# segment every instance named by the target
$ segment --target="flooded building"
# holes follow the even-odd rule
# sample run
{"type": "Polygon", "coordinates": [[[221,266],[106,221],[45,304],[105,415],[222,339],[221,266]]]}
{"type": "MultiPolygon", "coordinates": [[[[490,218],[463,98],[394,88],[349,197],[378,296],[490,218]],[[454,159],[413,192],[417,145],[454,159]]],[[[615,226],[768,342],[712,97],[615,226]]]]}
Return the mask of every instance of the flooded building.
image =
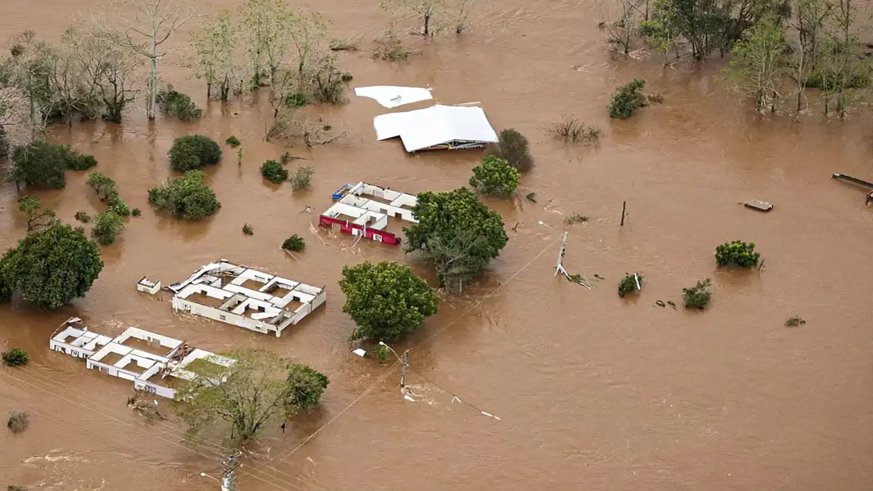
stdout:
{"type": "Polygon", "coordinates": [[[324,212],[319,219],[319,225],[325,227],[337,226],[341,232],[393,245],[399,244],[402,240],[397,235],[386,230],[389,217],[396,218],[413,223],[418,223],[411,210],[417,203],[416,196],[378,187],[360,182],[354,185],[346,184],[334,193],[332,197],[338,201],[324,212]]]}
{"type": "Polygon", "coordinates": [[[172,299],[173,310],[189,313],[266,334],[272,332],[279,338],[284,329],[291,325],[295,325],[326,301],[326,288],[309,285],[244,266],[236,265],[222,259],[216,262],[205,265],[186,280],[169,286],[175,294],[172,299]]]}
{"type": "Polygon", "coordinates": [[[235,360],[200,349],[193,349],[182,341],[133,327],[127,329],[117,337],[113,338],[88,331],[79,318],[70,318],[57,329],[50,339],[50,349],[86,360],[86,368],[98,370],[122,379],[133,381],[135,389],[148,392],[166,398],[173,398],[176,391],[161,382],[168,376],[185,380],[193,379],[193,374],[184,368],[197,360],[205,360],[225,366],[233,364],[235,360]]]}

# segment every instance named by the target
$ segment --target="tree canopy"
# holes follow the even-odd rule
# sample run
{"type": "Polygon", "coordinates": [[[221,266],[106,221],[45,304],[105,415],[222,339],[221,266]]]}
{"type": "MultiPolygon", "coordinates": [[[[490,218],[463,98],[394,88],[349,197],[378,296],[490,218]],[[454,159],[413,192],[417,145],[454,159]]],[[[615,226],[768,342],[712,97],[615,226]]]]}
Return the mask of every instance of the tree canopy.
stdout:
{"type": "Polygon", "coordinates": [[[454,191],[437,193],[427,192],[418,195],[417,204],[413,209],[413,214],[419,222],[404,230],[407,239],[406,252],[419,251],[435,266],[442,284],[452,288],[460,288],[486,268],[489,262],[498,256],[508,241],[503,225],[502,217],[496,212],[489,209],[471,192],[464,187],[454,191]]]}
{"type": "Polygon", "coordinates": [[[169,152],[170,165],[173,170],[184,172],[199,169],[208,165],[213,165],[218,163],[222,155],[221,147],[213,140],[205,136],[199,135],[187,135],[176,138],[169,152]]]}
{"type": "Polygon", "coordinates": [[[13,291],[20,290],[25,299],[46,308],[56,308],[85,295],[99,275],[104,265],[100,258],[100,251],[96,243],[86,238],[82,230],[76,230],[68,225],[57,225],[47,230],[32,232],[19,242],[17,247],[8,250],[0,260],[0,300],[9,300],[13,291]]]}
{"type": "Polygon", "coordinates": [[[255,439],[268,423],[284,417],[290,417],[316,406],[329,383],[329,379],[319,372],[307,366],[295,364],[271,351],[260,349],[234,351],[223,355],[236,361],[231,366],[225,367],[209,359],[196,361],[185,368],[194,375],[176,394],[174,409],[189,424],[189,431],[195,434],[206,428],[219,428],[229,433],[231,442],[242,444],[255,439]]]}
{"type": "Polygon", "coordinates": [[[503,197],[509,197],[515,192],[518,187],[519,179],[519,171],[512,167],[505,159],[493,155],[489,155],[483,158],[482,164],[473,168],[473,175],[469,181],[470,186],[487,195],[495,195],[503,197]]]}
{"type": "Polygon", "coordinates": [[[375,264],[366,262],[353,266],[344,266],[339,284],[346,297],[343,311],[351,316],[357,325],[349,340],[368,339],[379,341],[391,341],[403,334],[420,328],[427,317],[436,313],[438,308],[439,298],[435,290],[423,280],[415,275],[409,267],[391,262],[382,262],[375,264]]]}
{"type": "Polygon", "coordinates": [[[217,212],[220,207],[220,203],[211,188],[203,182],[204,173],[200,171],[190,171],[177,178],[169,178],[164,185],[149,189],[149,202],[153,204],[158,211],[167,211],[177,218],[189,220],[199,220],[217,212]]]}

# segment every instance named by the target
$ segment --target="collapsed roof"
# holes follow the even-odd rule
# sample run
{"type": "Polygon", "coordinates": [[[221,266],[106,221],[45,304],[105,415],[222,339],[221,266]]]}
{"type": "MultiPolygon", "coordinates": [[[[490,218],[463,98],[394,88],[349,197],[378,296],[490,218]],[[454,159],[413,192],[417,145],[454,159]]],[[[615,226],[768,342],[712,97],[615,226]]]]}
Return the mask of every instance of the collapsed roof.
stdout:
{"type": "Polygon", "coordinates": [[[498,139],[482,108],[474,107],[434,105],[428,108],[406,112],[385,114],[373,118],[378,141],[400,137],[407,152],[436,149],[456,149],[480,147],[490,143],[497,143],[498,139]]]}

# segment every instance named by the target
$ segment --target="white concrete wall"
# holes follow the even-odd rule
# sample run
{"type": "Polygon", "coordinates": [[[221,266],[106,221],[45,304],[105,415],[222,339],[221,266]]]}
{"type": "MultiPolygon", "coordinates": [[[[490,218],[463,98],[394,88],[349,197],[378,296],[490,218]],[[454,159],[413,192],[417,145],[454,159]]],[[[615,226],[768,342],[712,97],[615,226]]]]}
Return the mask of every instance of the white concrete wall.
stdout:
{"type": "Polygon", "coordinates": [[[174,295],[172,303],[174,310],[181,311],[208,318],[265,334],[274,328],[268,324],[250,319],[246,317],[223,311],[210,307],[194,303],[183,299],[174,295]]]}

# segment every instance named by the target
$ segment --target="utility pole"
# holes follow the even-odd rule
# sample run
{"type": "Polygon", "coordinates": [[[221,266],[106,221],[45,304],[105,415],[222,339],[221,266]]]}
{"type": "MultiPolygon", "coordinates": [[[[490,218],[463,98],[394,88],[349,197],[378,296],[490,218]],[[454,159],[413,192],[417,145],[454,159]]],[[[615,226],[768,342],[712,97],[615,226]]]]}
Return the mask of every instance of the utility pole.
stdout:
{"type": "Polygon", "coordinates": [[[409,365],[409,350],[406,350],[404,354],[402,371],[401,380],[401,388],[404,388],[405,386],[407,370],[409,365]]]}
{"type": "Polygon", "coordinates": [[[223,472],[222,470],[221,489],[223,491],[236,491],[236,481],[235,470],[240,466],[239,459],[241,454],[239,451],[222,460],[223,472]]]}

